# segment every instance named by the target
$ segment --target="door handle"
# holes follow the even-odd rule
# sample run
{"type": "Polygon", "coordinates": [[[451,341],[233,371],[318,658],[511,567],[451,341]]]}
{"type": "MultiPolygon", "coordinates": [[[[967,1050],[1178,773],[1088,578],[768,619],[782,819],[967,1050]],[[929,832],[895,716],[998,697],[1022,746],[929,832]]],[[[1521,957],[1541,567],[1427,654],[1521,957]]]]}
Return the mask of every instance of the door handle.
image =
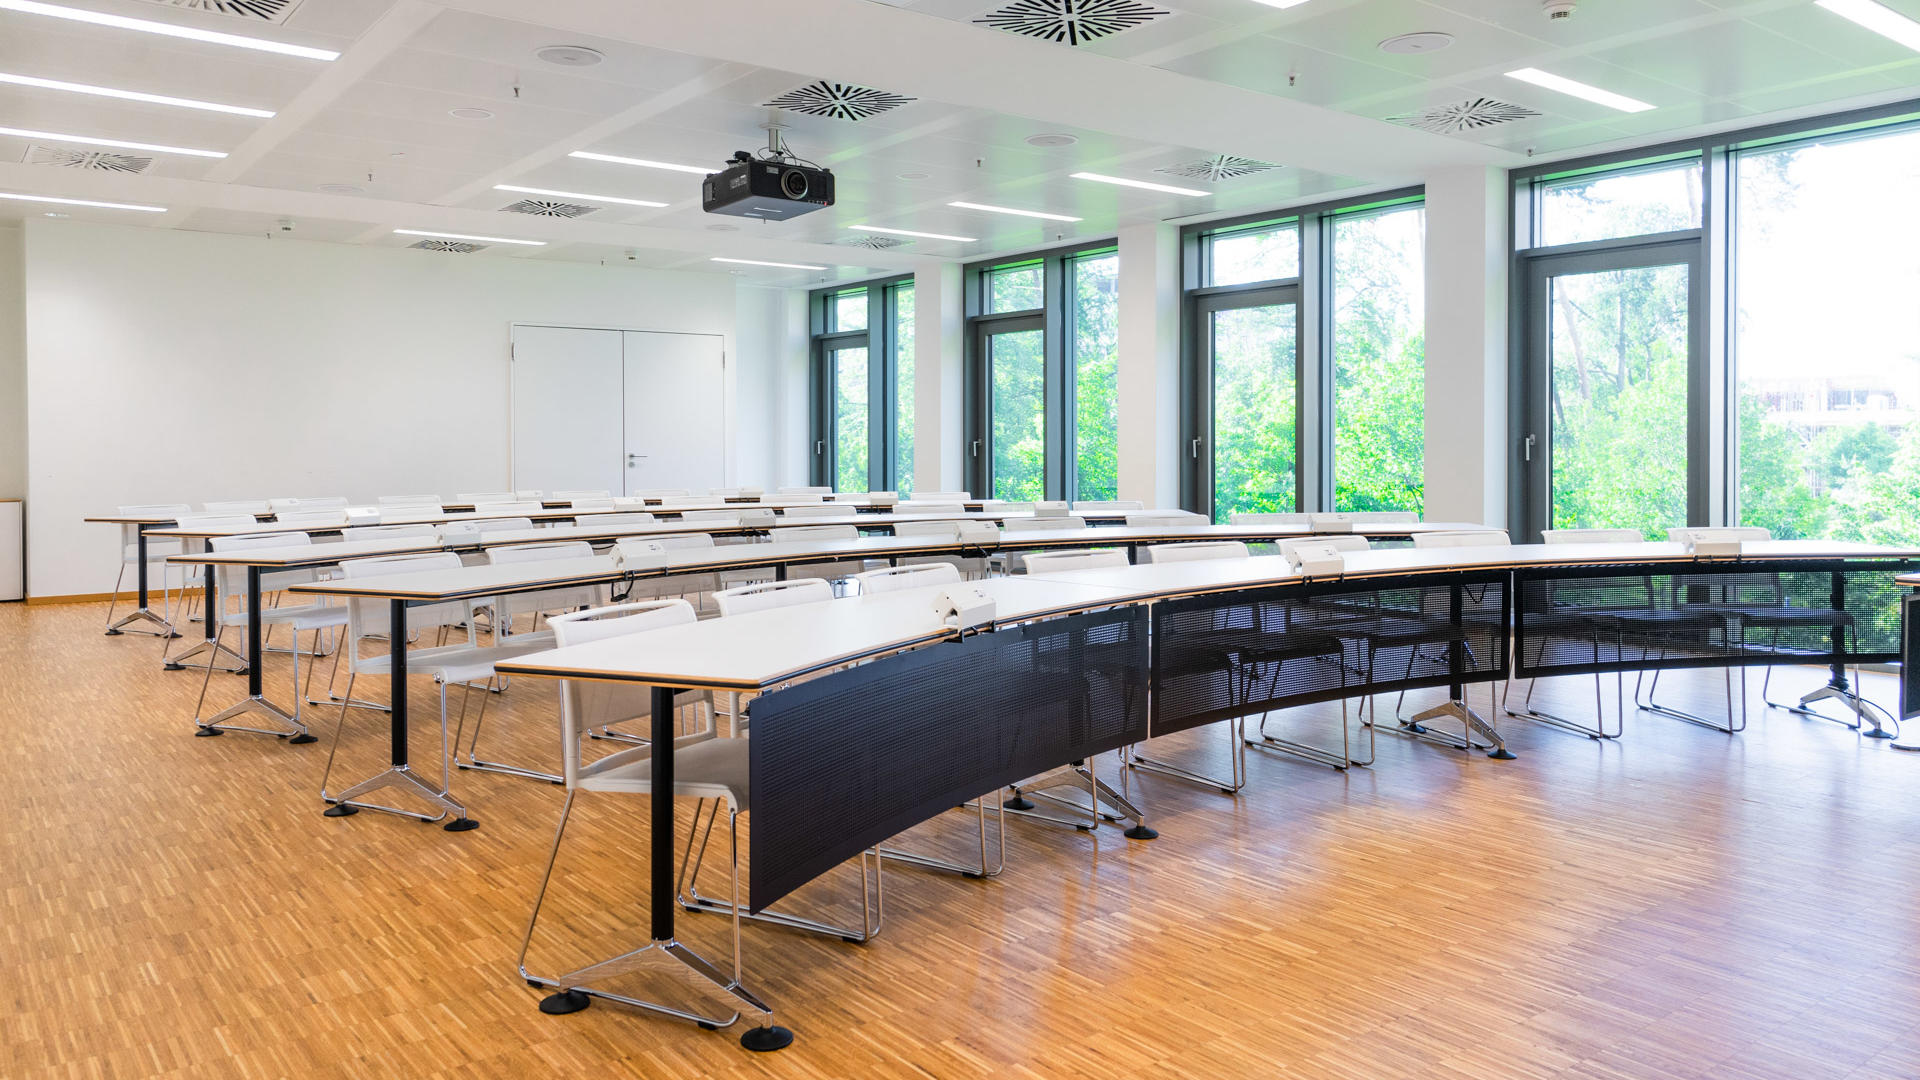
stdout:
{"type": "Polygon", "coordinates": [[[648,455],[629,452],[626,455],[626,459],[629,465],[641,460],[645,459],[648,455]]]}

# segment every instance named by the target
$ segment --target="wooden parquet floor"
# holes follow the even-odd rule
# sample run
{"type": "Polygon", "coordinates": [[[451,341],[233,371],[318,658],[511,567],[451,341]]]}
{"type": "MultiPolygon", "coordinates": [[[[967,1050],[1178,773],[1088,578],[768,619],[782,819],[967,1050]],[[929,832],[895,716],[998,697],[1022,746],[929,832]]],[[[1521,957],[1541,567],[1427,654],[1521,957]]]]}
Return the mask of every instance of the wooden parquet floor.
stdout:
{"type": "MultiPolygon", "coordinates": [[[[0,608],[0,951],[7,975],[0,1017],[0,1074],[9,1077],[493,1077],[526,1076],[1160,1078],[1188,1077],[1887,1080],[1920,1076],[1920,755],[1899,755],[1837,727],[1760,709],[1743,737],[1630,713],[1626,740],[1610,745],[1507,719],[1513,763],[1382,738],[1377,768],[1348,774],[1253,754],[1248,789],[1237,799],[1150,774],[1133,781],[1162,837],[1147,844],[1013,820],[1007,873],[986,883],[890,865],[884,934],[864,947],[749,926],[749,977],[799,1039],[776,1056],[749,1055],[735,1038],[601,1004],[571,1017],[545,1017],[512,965],[563,794],[556,787],[501,775],[460,774],[455,785],[483,826],[462,835],[382,815],[324,819],[316,791],[329,742],[299,747],[259,736],[190,737],[199,672],[162,673],[155,639],[100,636],[103,607],[0,608]]],[[[643,801],[582,798],[532,959],[546,971],[644,939],[643,801]]],[[[554,759],[552,687],[523,680],[494,702],[488,746],[514,761],[554,759]]],[[[339,751],[346,774],[364,775],[382,764],[384,717],[354,714],[339,751]]],[[[1167,740],[1161,754],[1223,770],[1225,738],[1218,727],[1167,740]]],[[[855,877],[846,869],[795,897],[801,907],[850,913],[855,877]]],[[[1719,705],[1717,672],[1673,678],[1675,700],[1705,710],[1719,705]]],[[[915,831],[916,842],[961,852],[968,821],[956,813],[915,831]]],[[[715,958],[725,955],[726,924],[689,916],[684,935],[715,958]]],[[[1567,680],[1540,693],[1569,714],[1591,708],[1590,682],[1567,680]]],[[[431,748],[430,692],[416,689],[416,748],[431,748]]],[[[268,659],[269,692],[287,701],[288,658],[268,659]]],[[[221,705],[244,692],[237,676],[212,679],[221,705]]],[[[1818,676],[1799,668],[1781,676],[1797,694],[1818,676]]],[[[1870,676],[1873,695],[1891,701],[1892,680],[1870,676]]],[[[1323,709],[1285,720],[1310,729],[1323,709]]]]}

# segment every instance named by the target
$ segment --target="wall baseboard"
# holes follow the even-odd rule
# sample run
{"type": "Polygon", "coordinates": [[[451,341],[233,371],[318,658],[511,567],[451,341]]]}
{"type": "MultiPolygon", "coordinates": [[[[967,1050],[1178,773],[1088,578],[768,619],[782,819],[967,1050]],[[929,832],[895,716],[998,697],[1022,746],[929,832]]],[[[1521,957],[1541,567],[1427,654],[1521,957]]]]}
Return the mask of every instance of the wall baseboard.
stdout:
{"type": "Polygon", "coordinates": [[[115,594],[111,593],[93,593],[88,594],[53,595],[49,596],[28,596],[24,602],[29,606],[75,604],[105,602],[111,599],[115,594]]]}

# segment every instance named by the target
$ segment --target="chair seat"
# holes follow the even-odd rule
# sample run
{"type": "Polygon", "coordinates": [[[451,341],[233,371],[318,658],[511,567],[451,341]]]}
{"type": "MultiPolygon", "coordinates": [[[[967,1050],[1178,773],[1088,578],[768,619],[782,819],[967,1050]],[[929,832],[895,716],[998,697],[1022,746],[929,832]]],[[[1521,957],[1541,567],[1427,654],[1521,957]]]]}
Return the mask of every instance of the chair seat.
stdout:
{"type": "MultiPolygon", "coordinates": [[[[737,811],[750,809],[748,737],[724,738],[703,734],[678,738],[674,753],[675,794],[682,797],[727,799],[737,811]]],[[[651,748],[638,747],[611,755],[583,768],[579,787],[583,790],[637,794],[651,793],[651,748]]]]}
{"type": "MultiPolygon", "coordinates": [[[[438,681],[450,684],[483,681],[493,677],[496,662],[554,648],[551,634],[543,641],[522,641],[519,636],[507,639],[511,644],[474,648],[461,646],[460,651],[463,655],[450,656],[423,666],[415,665],[410,654],[408,667],[411,673],[432,674],[438,681]]],[[[541,635],[528,634],[524,638],[534,638],[541,635]]]]}
{"type": "MultiPolygon", "coordinates": [[[[147,562],[152,563],[162,561],[169,556],[183,553],[183,542],[178,540],[169,540],[153,539],[148,541],[146,552],[147,562]]],[[[139,544],[126,544],[123,550],[123,561],[130,565],[136,564],[140,561],[139,544]]]]}

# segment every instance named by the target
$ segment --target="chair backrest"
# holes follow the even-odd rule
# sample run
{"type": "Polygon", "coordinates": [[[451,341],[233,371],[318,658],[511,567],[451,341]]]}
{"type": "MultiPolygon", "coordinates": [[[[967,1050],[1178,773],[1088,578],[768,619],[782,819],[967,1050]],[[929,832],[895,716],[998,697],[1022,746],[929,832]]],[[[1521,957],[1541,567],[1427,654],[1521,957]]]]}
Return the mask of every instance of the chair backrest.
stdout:
{"type": "Polygon", "coordinates": [[[424,495],[381,495],[377,497],[376,504],[381,507],[432,507],[437,509],[441,504],[440,497],[436,494],[424,495]]]}
{"type": "Polygon", "coordinates": [[[1369,550],[1371,545],[1366,537],[1352,534],[1338,534],[1325,536],[1304,537],[1296,539],[1279,541],[1278,548],[1280,555],[1291,564],[1297,562],[1296,554],[1302,547],[1326,548],[1330,547],[1340,551],[1362,551],[1369,550]]]}
{"type": "Polygon", "coordinates": [[[606,489],[570,489],[554,491],[547,497],[555,501],[575,501],[585,499],[611,499],[612,493],[606,489]]]}
{"type": "Polygon", "coordinates": [[[517,493],[513,491],[493,491],[491,492],[468,492],[458,493],[454,499],[456,503],[472,504],[510,502],[520,501],[517,493]]]}
{"type": "Polygon", "coordinates": [[[715,499],[707,495],[696,496],[688,495],[683,491],[677,494],[661,496],[661,506],[668,507],[711,504],[715,499]]]}
{"type": "MultiPolygon", "coordinates": [[[[893,536],[908,536],[949,540],[958,540],[962,522],[955,520],[937,520],[933,521],[901,521],[892,523],[893,536]]],[[[980,522],[987,525],[991,528],[991,523],[980,522]]]]}
{"type": "Polygon", "coordinates": [[[741,512],[729,510],[694,510],[681,513],[679,520],[689,522],[702,522],[712,524],[741,525],[741,512]]]}
{"type": "Polygon", "coordinates": [[[1148,563],[1160,563],[1238,558],[1247,558],[1250,554],[1248,547],[1244,542],[1230,540],[1152,545],[1144,548],[1148,563]]]}
{"type": "Polygon", "coordinates": [[[612,509],[615,504],[611,497],[582,497],[564,500],[567,508],[577,510],[591,510],[612,509]]]}
{"type": "Polygon", "coordinates": [[[914,498],[919,500],[933,502],[965,502],[973,500],[973,496],[967,491],[923,491],[914,493],[914,498]]]}
{"type": "MultiPolygon", "coordinates": [[[[311,547],[311,539],[306,533],[294,531],[208,538],[208,548],[215,553],[265,550],[278,548],[311,547]]],[[[244,614],[247,591],[247,567],[222,565],[218,567],[220,603],[216,605],[220,624],[232,625],[234,620],[244,614]],[[227,602],[234,599],[242,601],[238,608],[228,608],[227,602]]],[[[263,571],[261,584],[263,593],[291,584],[312,581],[316,575],[310,568],[299,568],[292,571],[263,571]]]]}
{"type": "Polygon", "coordinates": [[[1039,500],[1030,504],[1032,513],[1037,517],[1049,517],[1056,518],[1069,516],[1070,510],[1068,503],[1063,500],[1039,500]]]}
{"type": "Polygon", "coordinates": [[[182,515],[175,519],[176,527],[185,528],[223,529],[232,528],[256,528],[259,523],[252,513],[203,513],[182,515]]]}
{"type": "Polygon", "coordinates": [[[853,575],[853,580],[859,581],[861,594],[878,594],[925,586],[959,583],[962,579],[958,569],[951,564],[937,562],[879,569],[853,575]]]}
{"type": "Polygon", "coordinates": [[[781,516],[788,519],[800,519],[834,517],[844,516],[851,512],[845,508],[831,504],[822,503],[817,505],[789,506],[783,509],[781,516]]]}
{"type": "Polygon", "coordinates": [[[1016,532],[1087,529],[1088,525],[1085,518],[1076,516],[1064,517],[1037,517],[1030,518],[1006,518],[1001,525],[1006,532],[1016,532]]]}
{"type": "MultiPolygon", "coordinates": [[[[415,554],[382,556],[342,561],[338,566],[343,579],[354,580],[397,574],[460,569],[463,564],[459,556],[451,551],[415,554]]],[[[360,658],[357,647],[360,640],[369,635],[385,635],[390,627],[389,604],[384,598],[349,598],[348,641],[347,659],[351,666],[360,658]]],[[[472,622],[471,604],[465,600],[411,607],[408,612],[408,629],[417,631],[466,623],[469,643],[478,640],[472,622]]]]}
{"type": "Polygon", "coordinates": [[[721,617],[781,607],[833,600],[832,587],[824,580],[816,577],[745,585],[712,593],[721,617]]]}
{"type": "Polygon", "coordinates": [[[481,533],[505,531],[530,530],[534,527],[531,519],[526,517],[497,517],[472,519],[461,523],[475,532],[481,533]]]}
{"type": "Polygon", "coordinates": [[[265,499],[211,501],[201,504],[204,512],[230,514],[243,513],[251,515],[270,512],[271,508],[269,501],[265,499]]]}
{"type": "Polygon", "coordinates": [[[782,495],[831,494],[833,490],[830,486],[782,486],[776,488],[776,493],[782,495]]]}
{"type": "Polygon", "coordinates": [[[686,533],[682,534],[662,534],[643,537],[626,537],[616,540],[615,547],[622,558],[646,556],[664,551],[710,549],[716,547],[713,536],[703,533],[686,533]]]}
{"type": "MultiPolygon", "coordinates": [[[[956,532],[955,539],[961,543],[981,545],[998,544],[1003,535],[1000,527],[990,520],[976,519],[960,519],[944,523],[954,526],[956,532]]],[[[895,529],[897,535],[900,525],[896,524],[895,529]]]]}
{"type": "Polygon", "coordinates": [[[687,497],[691,495],[688,489],[678,489],[658,488],[656,489],[643,489],[634,493],[633,497],[648,499],[661,499],[675,497],[687,497]]]}
{"type": "Polygon", "coordinates": [[[904,514],[951,513],[956,514],[965,512],[965,506],[959,501],[946,502],[918,499],[897,502],[893,508],[893,513],[904,514]]]}
{"type": "Polygon", "coordinates": [[[1203,515],[1193,512],[1177,510],[1156,510],[1125,514],[1125,525],[1150,527],[1172,525],[1203,525],[1208,523],[1208,519],[1203,515]]]}
{"type": "Polygon", "coordinates": [[[1645,537],[1639,530],[1622,528],[1574,528],[1542,530],[1542,541],[1547,544],[1591,544],[1644,542],[1645,537]]]}
{"type": "Polygon", "coordinates": [[[778,542],[850,541],[859,539],[858,527],[851,525],[780,526],[771,531],[771,541],[778,542]]]}
{"type": "Polygon", "coordinates": [[[1236,512],[1229,515],[1229,523],[1235,525],[1261,525],[1311,527],[1312,514],[1288,512],[1236,512]]]}
{"type": "Polygon", "coordinates": [[[1379,524],[1398,524],[1417,523],[1420,519],[1419,514],[1412,511],[1359,511],[1342,515],[1356,523],[1379,524]]]}
{"type": "MultiPolygon", "coordinates": [[[[775,497],[779,503],[789,506],[802,504],[807,505],[823,504],[826,500],[826,496],[819,493],[804,493],[797,493],[781,494],[775,497]]],[[[763,497],[762,502],[769,501],[763,497]]]]}
{"type": "Polygon", "coordinates": [[[585,541],[561,541],[549,543],[531,543],[488,548],[485,553],[490,565],[495,565],[593,557],[593,546],[585,541]]]}
{"type": "Polygon", "coordinates": [[[417,524],[399,524],[350,527],[342,530],[342,539],[350,542],[355,541],[436,538],[439,530],[432,524],[417,524]]]}
{"type": "Polygon", "coordinates": [[[144,504],[122,505],[117,507],[118,514],[124,516],[152,517],[176,519],[179,515],[192,513],[192,507],[185,503],[173,503],[169,504],[144,504]]]}
{"type": "Polygon", "coordinates": [[[622,511],[610,513],[593,515],[585,518],[575,519],[575,525],[614,527],[656,523],[657,519],[653,513],[641,511],[622,511]]]}
{"type": "Polygon", "coordinates": [[[346,497],[300,497],[296,498],[286,497],[269,499],[270,510],[277,515],[283,510],[345,510],[349,504],[346,497]]]}
{"type": "Polygon", "coordinates": [[[304,509],[276,513],[275,520],[277,524],[306,527],[324,527],[333,526],[344,527],[348,521],[348,513],[343,508],[318,510],[304,509]]]}
{"type": "Polygon", "coordinates": [[[536,500],[509,501],[476,503],[474,513],[479,514],[497,515],[512,514],[528,514],[538,512],[544,509],[543,503],[536,500]]]}
{"type": "Polygon", "coordinates": [[[304,532],[290,531],[284,532],[249,534],[209,538],[209,547],[214,553],[262,550],[285,547],[311,547],[311,538],[304,532]]]}
{"type": "MultiPolygon", "coordinates": [[[[577,680],[560,680],[561,724],[563,739],[563,776],[570,786],[577,783],[580,764],[580,742],[593,729],[650,715],[651,688],[642,684],[577,680]]],[[[690,624],[698,618],[688,601],[676,598],[596,607],[584,611],[549,615],[548,623],[560,648],[657,629],[690,624]]]]}
{"type": "Polygon", "coordinates": [[[1507,546],[1511,543],[1506,530],[1461,530],[1419,533],[1412,534],[1413,547],[1421,548],[1492,546],[1507,546]]]}
{"type": "Polygon", "coordinates": [[[1772,539],[1770,530],[1762,527],[1747,526],[1739,527],[1687,527],[1682,526],[1669,528],[1667,537],[1669,541],[1684,544],[1692,542],[1702,534],[1710,534],[1713,539],[1724,540],[1755,541],[1772,539]]]}
{"type": "Polygon", "coordinates": [[[1073,509],[1083,511],[1107,512],[1122,511],[1137,511],[1146,509],[1143,500],[1133,500],[1115,499],[1109,500],[1078,501],[1073,503],[1073,509]]]}
{"type": "Polygon", "coordinates": [[[1031,552],[1024,557],[1025,570],[1030,575],[1040,573],[1129,566],[1129,561],[1126,552],[1122,549],[1031,552]]]}

